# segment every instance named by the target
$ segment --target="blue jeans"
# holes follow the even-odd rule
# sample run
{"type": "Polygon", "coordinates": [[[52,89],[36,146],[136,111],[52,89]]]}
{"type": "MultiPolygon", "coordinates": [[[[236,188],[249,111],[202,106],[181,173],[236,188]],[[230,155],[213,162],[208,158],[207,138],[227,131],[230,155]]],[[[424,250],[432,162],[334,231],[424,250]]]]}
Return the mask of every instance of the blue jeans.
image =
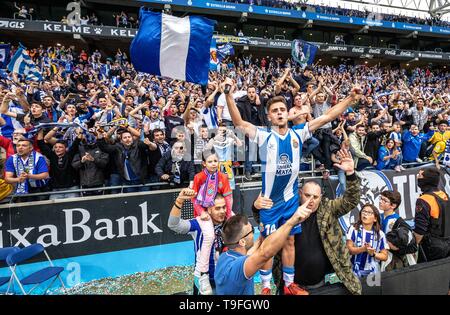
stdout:
{"type": "Polygon", "coordinates": [[[389,164],[388,168],[390,169],[394,169],[397,166],[401,165],[403,160],[402,154],[399,154],[397,157],[397,159],[391,159],[389,160],[389,164]]]}
{"type": "MultiPolygon", "coordinates": [[[[149,190],[149,187],[143,186],[139,187],[125,187],[123,190],[124,193],[138,192],[147,191],[149,190]]],[[[124,180],[122,181],[122,185],[140,185],[142,184],[139,178],[138,180],[133,180],[127,181],[129,180],[124,180]]]]}
{"type": "Polygon", "coordinates": [[[340,169],[339,169],[337,174],[338,176],[338,180],[342,188],[342,191],[345,191],[346,189],[346,176],[345,171],[344,171],[340,169]]]}
{"type": "MultiPolygon", "coordinates": [[[[62,199],[71,198],[75,198],[79,197],[79,193],[78,192],[75,192],[71,193],[66,193],[54,194],[50,195],[49,199],[52,200],[62,199]]],[[[66,188],[61,188],[53,189],[53,191],[60,191],[75,190],[80,188],[77,186],[72,186],[74,187],[66,188]]]]}
{"type": "MultiPolygon", "coordinates": [[[[121,178],[119,174],[111,174],[109,179],[108,182],[108,186],[121,186],[122,182],[121,178]]],[[[120,193],[120,189],[114,189],[107,192],[110,194],[116,194],[120,193]]]]}
{"type": "Polygon", "coordinates": [[[310,155],[313,150],[318,147],[320,143],[319,140],[313,137],[311,137],[303,144],[302,151],[302,156],[305,156],[303,157],[310,155]]]}

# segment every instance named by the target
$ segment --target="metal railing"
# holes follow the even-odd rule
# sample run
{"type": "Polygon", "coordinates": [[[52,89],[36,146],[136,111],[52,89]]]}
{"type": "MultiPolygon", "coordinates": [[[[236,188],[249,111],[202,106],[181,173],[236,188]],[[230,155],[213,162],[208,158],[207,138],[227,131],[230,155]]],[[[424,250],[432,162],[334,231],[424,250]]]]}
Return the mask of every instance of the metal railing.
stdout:
{"type": "MultiPolygon", "coordinates": [[[[65,194],[78,193],[81,195],[76,198],[83,198],[82,193],[94,191],[102,193],[97,195],[104,195],[111,191],[117,190],[118,191],[112,194],[119,194],[128,193],[123,191],[132,188],[149,188],[149,190],[142,190],[137,192],[156,191],[151,189],[156,187],[162,191],[174,188],[174,186],[166,182],[156,182],[152,183],[134,185],[108,186],[103,186],[92,188],[84,188],[68,190],[54,191],[26,194],[14,194],[5,198],[0,204],[12,203],[19,198],[38,197],[65,194]]],[[[310,164],[311,169],[302,171],[299,172],[299,179],[308,178],[317,179],[322,178],[322,175],[325,170],[312,167],[315,162],[312,158],[310,163],[303,163],[306,164],[310,164]]],[[[257,185],[262,177],[261,170],[252,175],[252,179],[248,181],[244,175],[239,175],[235,176],[235,182],[240,185],[243,185],[252,182],[257,185]]],[[[420,163],[416,162],[406,163],[401,165],[409,168],[410,167],[415,167],[430,164],[430,162],[424,162],[420,163]]],[[[337,175],[337,173],[334,169],[330,169],[330,176],[337,175]]],[[[253,164],[252,167],[261,169],[261,164],[253,164]]],[[[238,166],[234,166],[233,169],[244,169],[243,165],[238,166]]],[[[364,169],[367,170],[376,170],[375,166],[364,169]]],[[[24,201],[27,202],[34,202],[32,201],[24,201]]],[[[441,162],[440,164],[445,167],[441,162]]],[[[180,187],[178,184],[176,187],[180,187]]]]}

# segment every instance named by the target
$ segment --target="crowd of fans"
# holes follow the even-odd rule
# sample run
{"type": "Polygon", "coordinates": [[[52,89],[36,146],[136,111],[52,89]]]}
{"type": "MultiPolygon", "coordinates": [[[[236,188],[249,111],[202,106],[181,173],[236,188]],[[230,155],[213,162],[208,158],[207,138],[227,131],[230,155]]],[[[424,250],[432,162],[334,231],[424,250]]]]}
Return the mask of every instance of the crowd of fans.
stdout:
{"type": "MultiPolygon", "coordinates": [[[[221,83],[225,77],[234,78],[239,89],[234,95],[243,118],[258,126],[268,126],[264,105],[271,96],[283,95],[288,103],[290,124],[299,125],[321,115],[349,93],[353,83],[360,83],[365,97],[337,120],[320,128],[303,147],[304,155],[302,162],[309,163],[314,156],[314,168],[334,171],[335,153],[341,148],[351,148],[358,170],[370,167],[403,171],[405,162],[435,161],[438,168],[449,139],[450,85],[449,73],[443,69],[393,69],[360,65],[335,67],[319,65],[302,70],[292,67],[291,61],[278,58],[256,58],[250,55],[223,61],[218,72],[210,72],[210,84],[206,87],[184,82],[138,73],[133,68],[126,53],[118,50],[115,56],[106,58],[97,50],[90,52],[59,46],[41,47],[29,51],[33,60],[42,70],[43,80],[39,82],[26,81],[11,73],[4,72],[1,79],[0,96],[1,128],[0,145],[6,150],[5,181],[12,184],[22,184],[15,193],[26,193],[108,186],[133,185],[125,191],[149,190],[148,183],[165,182],[175,186],[186,185],[192,180],[196,171],[200,170],[201,152],[208,147],[216,149],[222,167],[228,175],[232,186],[237,164],[243,164],[245,177],[250,180],[255,172],[259,157],[257,153],[237,130],[233,130],[221,83]],[[34,164],[20,166],[12,157],[16,152],[26,158],[33,152],[43,153],[33,158],[34,164]],[[47,125],[37,130],[36,125],[54,123],[60,125],[47,125]]],[[[101,192],[90,190],[82,194],[93,194],[101,192]]],[[[65,195],[55,195],[50,198],[61,198],[65,195]]]]}
{"type": "MultiPolygon", "coordinates": [[[[367,10],[363,11],[355,9],[350,9],[339,7],[333,7],[321,5],[311,4],[310,3],[304,4],[299,1],[286,1],[264,0],[222,0],[223,2],[240,3],[255,5],[265,6],[290,10],[307,11],[325,14],[331,14],[355,17],[366,18],[373,12],[367,10]]],[[[439,26],[450,27],[450,22],[442,20],[437,17],[431,17],[426,19],[417,17],[413,17],[405,15],[381,14],[383,20],[395,22],[399,22],[415,24],[439,26]]]]}
{"type": "MultiPolygon", "coordinates": [[[[138,28],[138,19],[133,15],[129,14],[124,11],[123,11],[112,14],[112,18],[116,27],[133,28],[138,28]]],[[[18,10],[14,13],[13,17],[19,19],[36,20],[40,19],[33,7],[28,7],[25,5],[20,5],[20,6],[16,3],[14,3],[14,7],[18,10]]],[[[102,26],[105,24],[99,18],[93,11],[88,14],[80,16],[80,25],[98,25],[102,26]]],[[[69,22],[67,16],[62,16],[60,22],[64,24],[68,24],[69,22]]]]}

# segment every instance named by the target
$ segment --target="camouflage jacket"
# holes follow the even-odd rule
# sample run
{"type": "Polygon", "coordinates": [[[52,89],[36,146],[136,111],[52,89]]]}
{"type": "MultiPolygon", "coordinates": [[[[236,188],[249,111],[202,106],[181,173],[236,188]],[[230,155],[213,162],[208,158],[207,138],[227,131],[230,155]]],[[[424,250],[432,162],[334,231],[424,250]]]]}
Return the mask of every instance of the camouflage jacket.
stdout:
{"type": "Polygon", "coordinates": [[[352,265],[350,259],[350,254],[344,241],[342,230],[338,219],[352,210],[357,207],[360,200],[360,180],[356,175],[352,175],[347,178],[347,187],[343,197],[332,200],[324,197],[323,198],[317,210],[317,222],[324,249],[336,274],[348,290],[353,294],[361,294],[362,289],[360,281],[356,275],[352,272],[352,265]]]}

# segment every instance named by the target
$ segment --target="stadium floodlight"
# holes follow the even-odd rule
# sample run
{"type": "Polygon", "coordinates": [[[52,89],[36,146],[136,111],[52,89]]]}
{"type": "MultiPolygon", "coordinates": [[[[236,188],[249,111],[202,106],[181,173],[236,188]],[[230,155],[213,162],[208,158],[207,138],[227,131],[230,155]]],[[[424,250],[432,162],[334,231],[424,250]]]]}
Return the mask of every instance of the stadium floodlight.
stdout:
{"type": "Polygon", "coordinates": [[[301,24],[300,23],[298,27],[301,28],[312,28],[314,21],[312,19],[308,19],[305,23],[301,24]]]}
{"type": "Polygon", "coordinates": [[[417,38],[418,32],[419,31],[414,31],[410,33],[404,38],[412,38],[410,37],[414,38],[417,38]]]}
{"type": "Polygon", "coordinates": [[[164,4],[164,13],[171,15],[172,10],[171,12],[171,10],[172,8],[170,4],[164,4]]]}
{"type": "Polygon", "coordinates": [[[242,14],[241,14],[239,22],[241,23],[245,23],[247,21],[248,13],[246,12],[242,12],[242,14]]]}
{"type": "Polygon", "coordinates": [[[365,25],[356,33],[363,33],[365,34],[369,32],[367,31],[371,28],[370,27],[369,25],[365,25]]]}

